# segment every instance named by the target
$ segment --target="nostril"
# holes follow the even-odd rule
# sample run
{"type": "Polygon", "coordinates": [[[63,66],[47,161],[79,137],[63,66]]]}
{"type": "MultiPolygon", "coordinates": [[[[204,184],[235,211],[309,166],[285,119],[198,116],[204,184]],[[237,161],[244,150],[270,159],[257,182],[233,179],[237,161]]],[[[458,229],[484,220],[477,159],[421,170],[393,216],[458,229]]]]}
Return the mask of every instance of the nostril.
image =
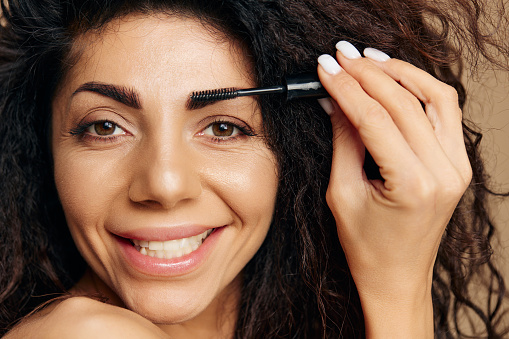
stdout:
{"type": "Polygon", "coordinates": [[[144,200],[136,201],[132,199],[130,200],[137,206],[141,208],[148,208],[152,209],[159,208],[164,208],[164,206],[159,202],[155,200],[144,200]]]}
{"type": "Polygon", "coordinates": [[[190,168],[175,161],[169,161],[162,164],[156,161],[155,163],[147,165],[143,164],[133,175],[128,194],[130,200],[143,206],[151,208],[159,208],[168,209],[172,208],[181,201],[193,199],[199,196],[202,191],[200,177],[197,172],[190,168]]]}

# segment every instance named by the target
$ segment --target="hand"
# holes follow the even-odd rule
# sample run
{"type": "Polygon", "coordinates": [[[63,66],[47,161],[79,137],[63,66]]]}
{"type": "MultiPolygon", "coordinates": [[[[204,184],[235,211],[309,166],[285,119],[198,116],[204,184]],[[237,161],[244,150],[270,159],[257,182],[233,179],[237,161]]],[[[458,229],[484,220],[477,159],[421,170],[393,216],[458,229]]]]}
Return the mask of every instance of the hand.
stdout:
{"type": "Polygon", "coordinates": [[[464,145],[461,121],[462,115],[455,90],[422,70],[402,61],[389,58],[377,50],[367,49],[364,53],[372,58],[363,58],[350,43],[340,42],[338,46],[337,61],[330,56],[320,56],[318,71],[321,81],[333,100],[322,102],[325,109],[330,113],[334,133],[332,170],[326,199],[336,221],[339,238],[360,297],[366,322],[367,335],[385,337],[433,337],[433,320],[431,300],[431,288],[433,267],[443,232],[459,200],[471,181],[471,169],[464,145]],[[363,169],[365,149],[369,151],[378,166],[383,180],[368,180],[363,169]]]}

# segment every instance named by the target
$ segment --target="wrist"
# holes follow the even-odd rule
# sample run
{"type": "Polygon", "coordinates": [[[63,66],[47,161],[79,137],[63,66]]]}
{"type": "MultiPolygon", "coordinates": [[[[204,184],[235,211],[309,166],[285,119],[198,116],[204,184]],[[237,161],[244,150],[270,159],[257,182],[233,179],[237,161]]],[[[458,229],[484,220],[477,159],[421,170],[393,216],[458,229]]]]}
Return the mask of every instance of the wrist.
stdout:
{"type": "Polygon", "coordinates": [[[424,286],[419,293],[408,293],[404,291],[387,294],[386,291],[377,294],[359,293],[365,321],[366,338],[434,338],[433,304],[432,304],[431,291],[424,286]]]}

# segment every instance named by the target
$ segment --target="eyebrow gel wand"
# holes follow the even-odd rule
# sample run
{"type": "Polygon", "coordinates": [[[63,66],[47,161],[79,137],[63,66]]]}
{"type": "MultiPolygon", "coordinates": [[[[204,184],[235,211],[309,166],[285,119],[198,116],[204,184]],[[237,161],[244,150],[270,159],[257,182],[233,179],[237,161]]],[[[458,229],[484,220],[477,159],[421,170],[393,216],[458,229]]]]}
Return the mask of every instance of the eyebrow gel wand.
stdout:
{"type": "Polygon", "coordinates": [[[187,109],[197,109],[217,101],[234,99],[238,97],[271,94],[286,94],[286,100],[291,100],[301,98],[321,98],[329,96],[320,82],[316,73],[303,73],[287,76],[285,80],[285,84],[276,86],[256,88],[247,89],[225,88],[201,91],[193,92],[190,96],[187,105],[187,109]]]}

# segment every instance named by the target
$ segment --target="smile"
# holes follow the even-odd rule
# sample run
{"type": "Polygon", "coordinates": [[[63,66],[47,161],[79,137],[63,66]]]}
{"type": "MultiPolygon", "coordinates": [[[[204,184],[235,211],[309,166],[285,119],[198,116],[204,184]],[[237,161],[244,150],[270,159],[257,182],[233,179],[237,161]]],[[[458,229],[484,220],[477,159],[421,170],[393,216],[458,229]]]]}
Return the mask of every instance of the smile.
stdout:
{"type": "Polygon", "coordinates": [[[213,229],[208,230],[195,236],[185,238],[166,241],[155,241],[131,239],[131,241],[138,252],[144,255],[147,255],[151,257],[163,258],[167,259],[178,258],[191,253],[199,248],[207,237],[212,233],[213,229]]]}

